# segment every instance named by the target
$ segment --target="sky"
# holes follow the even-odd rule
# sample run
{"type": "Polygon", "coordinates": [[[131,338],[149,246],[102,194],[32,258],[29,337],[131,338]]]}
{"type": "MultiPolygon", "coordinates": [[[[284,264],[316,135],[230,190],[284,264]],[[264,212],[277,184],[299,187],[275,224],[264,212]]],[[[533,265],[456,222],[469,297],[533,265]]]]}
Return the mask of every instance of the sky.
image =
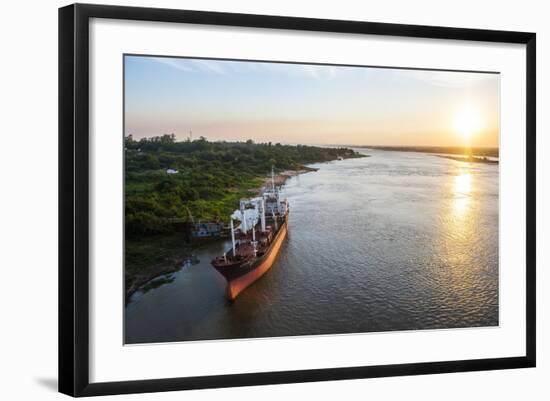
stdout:
{"type": "Polygon", "coordinates": [[[125,56],[125,134],[138,138],[174,133],[179,140],[187,139],[191,132],[194,139],[203,136],[210,140],[240,141],[250,139],[256,142],[279,142],[288,144],[418,146],[483,146],[498,147],[499,129],[499,74],[378,68],[371,67],[298,64],[139,56],[125,56]]]}

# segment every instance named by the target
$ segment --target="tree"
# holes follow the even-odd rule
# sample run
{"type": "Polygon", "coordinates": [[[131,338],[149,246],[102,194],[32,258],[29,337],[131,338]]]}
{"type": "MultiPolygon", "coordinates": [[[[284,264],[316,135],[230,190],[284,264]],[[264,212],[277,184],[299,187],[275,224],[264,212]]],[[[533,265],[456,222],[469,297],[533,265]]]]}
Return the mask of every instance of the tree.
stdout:
{"type": "Polygon", "coordinates": [[[160,138],[160,142],[163,144],[174,144],[176,139],[175,134],[171,133],[172,134],[165,134],[160,138]]]}

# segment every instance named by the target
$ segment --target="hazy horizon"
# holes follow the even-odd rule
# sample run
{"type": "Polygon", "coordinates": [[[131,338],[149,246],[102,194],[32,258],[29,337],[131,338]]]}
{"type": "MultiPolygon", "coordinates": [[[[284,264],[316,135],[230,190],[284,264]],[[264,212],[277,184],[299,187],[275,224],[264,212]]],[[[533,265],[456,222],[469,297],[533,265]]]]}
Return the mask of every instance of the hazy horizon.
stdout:
{"type": "Polygon", "coordinates": [[[193,140],[201,136],[211,141],[246,141],[329,146],[463,146],[499,148],[499,74],[490,73],[458,72],[339,66],[138,56],[125,56],[125,135],[132,134],[135,139],[173,133],[179,141],[187,139],[192,131],[193,140]]]}
{"type": "MultiPolygon", "coordinates": [[[[364,144],[350,144],[342,143],[338,144],[332,143],[323,143],[283,142],[284,141],[276,142],[271,141],[272,145],[279,143],[282,145],[297,146],[329,147],[358,147],[363,148],[374,147],[372,148],[380,147],[427,148],[460,148],[465,146],[451,145],[425,145],[421,144],[415,145],[402,145],[364,144]]],[[[233,140],[221,139],[211,140],[205,137],[206,141],[213,142],[244,143],[249,140],[253,140],[255,144],[268,144],[270,141],[256,141],[252,138],[240,139],[233,140]]],[[[144,138],[147,139],[151,139],[155,137],[160,137],[164,135],[171,135],[172,132],[168,133],[164,133],[157,135],[150,135],[138,137],[132,134],[132,138],[137,141],[144,138]]],[[[470,147],[478,148],[499,149],[499,145],[493,146],[480,146],[474,145],[470,147]]],[[[176,136],[176,141],[186,141],[190,139],[189,136],[181,138],[176,136]]],[[[193,135],[192,142],[201,139],[193,135]]],[[[127,137],[132,133],[130,133],[124,137],[127,137]]]]}

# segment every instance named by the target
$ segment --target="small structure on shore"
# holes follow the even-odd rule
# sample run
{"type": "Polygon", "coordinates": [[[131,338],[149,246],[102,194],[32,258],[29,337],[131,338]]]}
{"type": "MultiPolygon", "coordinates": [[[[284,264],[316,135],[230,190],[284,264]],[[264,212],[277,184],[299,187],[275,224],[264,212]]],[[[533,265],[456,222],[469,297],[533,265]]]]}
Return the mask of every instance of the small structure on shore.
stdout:
{"type": "Polygon", "coordinates": [[[213,238],[222,237],[227,231],[224,226],[222,222],[201,222],[197,223],[194,223],[191,228],[191,236],[194,238],[213,238]]]}

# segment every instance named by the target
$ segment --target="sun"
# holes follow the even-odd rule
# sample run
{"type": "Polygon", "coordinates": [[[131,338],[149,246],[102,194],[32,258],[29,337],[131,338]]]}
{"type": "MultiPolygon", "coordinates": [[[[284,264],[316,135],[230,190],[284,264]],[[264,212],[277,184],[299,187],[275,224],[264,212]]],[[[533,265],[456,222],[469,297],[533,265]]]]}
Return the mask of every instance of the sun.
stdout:
{"type": "Polygon", "coordinates": [[[482,126],[481,116],[477,110],[471,107],[465,107],[457,112],[454,117],[453,125],[455,132],[467,141],[471,139],[471,137],[481,130],[482,126]]]}

